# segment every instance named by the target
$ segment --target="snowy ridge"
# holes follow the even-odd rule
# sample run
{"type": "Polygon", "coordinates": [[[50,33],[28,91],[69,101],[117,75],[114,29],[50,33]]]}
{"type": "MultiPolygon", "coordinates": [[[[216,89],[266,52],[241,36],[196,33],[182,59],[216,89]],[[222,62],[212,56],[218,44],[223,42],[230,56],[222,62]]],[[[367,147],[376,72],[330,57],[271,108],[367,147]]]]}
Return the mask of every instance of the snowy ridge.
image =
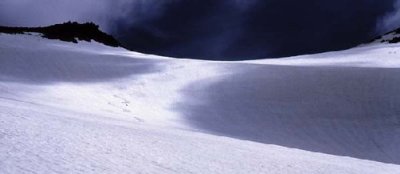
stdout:
{"type": "Polygon", "coordinates": [[[383,44],[379,42],[372,43],[363,45],[347,50],[341,51],[337,51],[322,53],[311,55],[303,55],[290,57],[286,58],[276,59],[267,59],[244,61],[240,62],[246,63],[259,64],[274,65],[297,66],[315,66],[346,67],[385,68],[396,68],[400,67],[400,55],[399,48],[400,44],[383,44]]]}
{"type": "Polygon", "coordinates": [[[378,37],[372,41],[372,44],[377,43],[388,43],[392,44],[395,43],[399,43],[400,41],[400,28],[397,29],[387,33],[382,36],[378,37]]]}
{"type": "Polygon", "coordinates": [[[398,91],[400,61],[397,54],[400,45],[369,45],[345,51],[278,59],[234,62],[217,62],[169,58],[132,52],[119,48],[111,48],[98,43],[79,42],[75,44],[43,39],[37,36],[0,34],[0,173],[278,173],[382,173],[393,174],[400,173],[400,154],[398,146],[400,142],[400,98],[398,91]]]}

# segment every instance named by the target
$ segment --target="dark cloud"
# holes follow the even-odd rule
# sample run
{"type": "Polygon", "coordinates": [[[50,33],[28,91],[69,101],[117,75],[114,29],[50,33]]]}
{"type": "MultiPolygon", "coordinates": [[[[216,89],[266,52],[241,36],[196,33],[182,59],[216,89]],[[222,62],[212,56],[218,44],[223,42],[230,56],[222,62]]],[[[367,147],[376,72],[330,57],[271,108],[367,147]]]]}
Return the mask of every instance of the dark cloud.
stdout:
{"type": "Polygon", "coordinates": [[[53,24],[71,20],[83,22],[93,21],[101,25],[101,28],[115,35],[130,49],[142,52],[178,57],[206,58],[211,59],[244,59],[287,56],[348,48],[363,42],[382,32],[395,28],[400,22],[399,4],[394,0],[310,0],[306,1],[286,0],[147,0],[74,0],[67,1],[60,0],[1,0],[0,5],[0,25],[23,25],[28,26],[53,24]]]}
{"type": "Polygon", "coordinates": [[[276,57],[343,49],[351,47],[368,40],[377,35],[376,25],[384,16],[393,11],[393,1],[356,0],[351,1],[345,0],[311,0],[307,1],[279,0],[254,1],[242,4],[246,1],[231,1],[197,0],[185,1],[181,0],[167,5],[163,14],[155,18],[142,21],[133,25],[125,25],[126,20],[119,23],[119,29],[116,33],[130,49],[146,52],[178,57],[189,57],[215,59],[245,59],[269,57],[276,57]]]}
{"type": "Polygon", "coordinates": [[[226,43],[231,43],[241,33],[243,17],[242,13],[243,9],[236,8],[234,4],[224,1],[206,0],[198,1],[194,1],[181,1],[169,4],[165,7],[165,11],[157,17],[148,20],[144,20],[133,25],[126,25],[126,20],[121,21],[118,27],[120,30],[115,33],[125,42],[125,44],[133,49],[142,51],[182,57],[193,57],[195,52],[195,57],[207,57],[210,55],[219,55],[222,50],[228,49],[229,45],[226,43]]]}

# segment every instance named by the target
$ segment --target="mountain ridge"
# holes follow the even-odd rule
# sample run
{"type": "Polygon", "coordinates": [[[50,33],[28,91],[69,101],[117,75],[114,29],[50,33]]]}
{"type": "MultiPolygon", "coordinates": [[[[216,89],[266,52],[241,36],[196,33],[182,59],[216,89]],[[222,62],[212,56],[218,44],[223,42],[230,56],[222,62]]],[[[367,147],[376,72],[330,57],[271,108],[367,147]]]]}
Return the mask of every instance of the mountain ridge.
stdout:
{"type": "Polygon", "coordinates": [[[93,40],[108,46],[117,47],[123,46],[112,36],[100,30],[98,25],[91,22],[86,23],[70,22],[71,21],[60,24],[57,24],[44,27],[14,27],[0,26],[0,33],[13,34],[23,34],[31,32],[38,33],[42,34],[42,37],[49,39],[54,39],[63,41],[76,43],[79,41],[87,41],[89,42],[93,40]]]}
{"type": "Polygon", "coordinates": [[[385,33],[381,35],[376,37],[369,42],[372,43],[376,43],[378,42],[383,43],[387,43],[391,44],[398,43],[400,42],[400,28],[398,28],[391,31],[385,33]]]}

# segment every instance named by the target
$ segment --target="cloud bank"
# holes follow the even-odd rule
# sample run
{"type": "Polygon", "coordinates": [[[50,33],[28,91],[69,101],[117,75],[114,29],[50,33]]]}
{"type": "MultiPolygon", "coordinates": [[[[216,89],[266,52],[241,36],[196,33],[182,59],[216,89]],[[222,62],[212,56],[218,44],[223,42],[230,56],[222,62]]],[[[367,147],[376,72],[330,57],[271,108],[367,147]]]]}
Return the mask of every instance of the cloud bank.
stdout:
{"type": "Polygon", "coordinates": [[[251,59],[256,58],[279,57],[344,49],[352,47],[369,40],[379,34],[376,30],[376,23],[384,16],[393,11],[393,1],[355,0],[351,1],[345,0],[315,0],[307,1],[285,0],[254,0],[250,1],[238,0],[181,0],[164,6],[163,14],[156,17],[141,21],[132,25],[127,24],[123,21],[117,23],[119,30],[115,33],[129,48],[143,52],[179,57],[190,57],[212,59],[251,59]]]}
{"type": "Polygon", "coordinates": [[[142,52],[177,57],[184,57],[231,60],[236,59],[247,59],[271,57],[278,57],[312,53],[349,48],[368,40],[381,33],[397,27],[400,23],[400,0],[334,0],[311,0],[307,1],[289,0],[0,0],[0,25],[19,26],[40,26],[71,21],[87,22],[91,21],[100,25],[102,29],[114,35],[130,49],[142,52]]]}
{"type": "Polygon", "coordinates": [[[393,10],[383,17],[377,24],[377,28],[378,32],[382,33],[390,31],[400,27],[400,0],[397,0],[393,2],[393,6],[394,10],[393,10]]]}

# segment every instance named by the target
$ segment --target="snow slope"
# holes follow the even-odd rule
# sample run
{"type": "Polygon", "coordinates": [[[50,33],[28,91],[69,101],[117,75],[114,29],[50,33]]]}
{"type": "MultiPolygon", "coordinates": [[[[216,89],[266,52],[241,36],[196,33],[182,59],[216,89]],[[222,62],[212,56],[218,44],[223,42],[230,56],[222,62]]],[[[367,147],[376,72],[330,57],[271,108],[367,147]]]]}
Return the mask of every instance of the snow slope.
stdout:
{"type": "Polygon", "coordinates": [[[400,173],[400,151],[397,147],[400,142],[399,96],[397,92],[399,81],[397,69],[400,65],[397,54],[400,45],[369,45],[345,51],[287,58],[239,62],[216,62],[169,58],[126,51],[121,48],[112,48],[96,43],[82,42],[75,44],[43,39],[34,35],[12,35],[0,34],[0,173],[364,173],[400,173]]]}

